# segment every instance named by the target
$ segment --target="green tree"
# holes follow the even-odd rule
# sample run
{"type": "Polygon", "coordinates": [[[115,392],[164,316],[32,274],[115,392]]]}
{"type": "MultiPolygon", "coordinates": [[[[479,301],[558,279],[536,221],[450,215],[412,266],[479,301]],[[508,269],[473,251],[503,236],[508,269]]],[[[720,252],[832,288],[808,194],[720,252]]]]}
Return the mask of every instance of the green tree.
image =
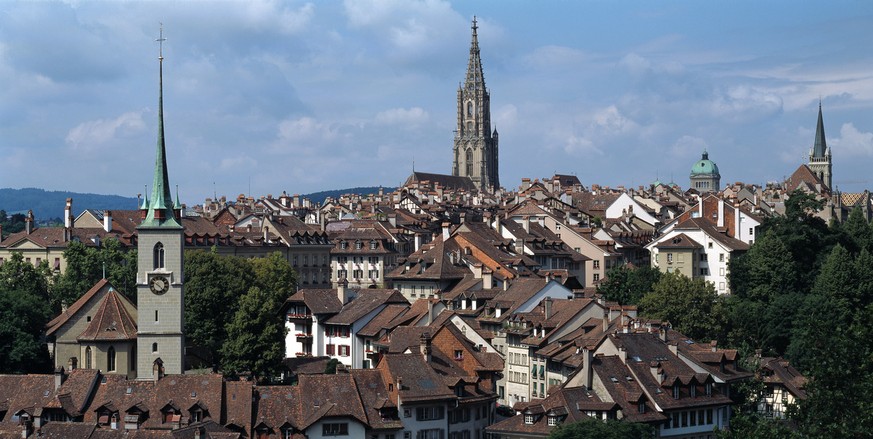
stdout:
{"type": "Polygon", "coordinates": [[[185,320],[186,338],[190,344],[206,350],[212,357],[212,363],[221,364],[220,354],[221,346],[227,339],[226,324],[232,320],[238,308],[238,301],[255,282],[252,266],[247,259],[229,256],[219,256],[214,248],[212,251],[190,250],[185,252],[185,270],[186,274],[185,295],[185,320]]]}
{"type": "Polygon", "coordinates": [[[0,373],[46,373],[50,371],[51,365],[46,344],[40,339],[45,327],[52,314],[47,298],[47,281],[48,267],[45,261],[39,268],[25,262],[20,253],[13,253],[13,256],[0,267],[0,373]]]}
{"type": "Polygon", "coordinates": [[[270,296],[270,300],[277,305],[273,313],[277,312],[286,299],[292,295],[296,290],[297,282],[297,277],[296,273],[288,262],[280,252],[274,252],[264,258],[255,258],[249,260],[252,266],[256,284],[267,294],[270,296]]]}
{"type": "Polygon", "coordinates": [[[847,246],[851,249],[852,253],[857,253],[863,249],[870,250],[873,245],[873,232],[869,223],[865,217],[860,207],[855,207],[851,212],[845,223],[841,227],[846,236],[845,241],[847,246]]]}
{"type": "Polygon", "coordinates": [[[692,339],[699,340],[715,339],[721,341],[726,339],[724,332],[724,318],[726,311],[712,284],[700,279],[691,279],[679,273],[667,273],[662,275],[658,282],[654,284],[652,292],[645,295],[640,302],[641,313],[648,317],[670,322],[674,328],[692,339]]]}
{"type": "Polygon", "coordinates": [[[652,286],[660,279],[661,272],[658,269],[648,266],[633,268],[623,265],[612,268],[606,273],[606,279],[598,285],[598,292],[604,295],[607,300],[615,301],[623,305],[636,305],[644,295],[652,290],[652,286]]]}
{"type": "Polygon", "coordinates": [[[51,298],[51,304],[54,311],[59,311],[62,306],[69,306],[74,302],[105,276],[116,289],[131,300],[136,301],[136,283],[137,255],[136,250],[126,249],[117,239],[107,239],[102,242],[100,247],[91,247],[79,242],[71,242],[64,252],[64,257],[67,265],[64,273],[55,277],[53,284],[51,298]]]}
{"type": "Polygon", "coordinates": [[[764,233],[756,243],[744,254],[729,260],[729,277],[732,293],[737,296],[768,303],[776,296],[796,291],[800,285],[799,278],[799,270],[790,250],[772,228],[764,233]]]}
{"type": "Polygon", "coordinates": [[[284,355],[284,337],[285,333],[282,320],[273,310],[277,306],[271,295],[257,287],[252,287],[239,301],[239,306],[226,328],[228,339],[221,347],[222,361],[222,368],[225,372],[233,374],[249,371],[257,378],[262,379],[275,375],[280,368],[284,355]]]}
{"type": "Polygon", "coordinates": [[[561,425],[550,432],[548,439],[646,439],[653,438],[655,434],[653,427],[649,425],[641,423],[634,423],[617,420],[608,420],[605,422],[592,418],[578,422],[561,425]]]}

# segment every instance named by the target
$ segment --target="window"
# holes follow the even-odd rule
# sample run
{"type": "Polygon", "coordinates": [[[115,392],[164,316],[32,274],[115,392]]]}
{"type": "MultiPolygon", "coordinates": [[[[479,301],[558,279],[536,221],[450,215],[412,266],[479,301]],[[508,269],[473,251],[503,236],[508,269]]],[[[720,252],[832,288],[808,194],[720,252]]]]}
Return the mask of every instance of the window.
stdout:
{"type": "Polygon", "coordinates": [[[599,273],[595,273],[594,275],[593,273],[593,281],[596,282],[600,280],[600,275],[599,273]]]}
{"type": "Polygon", "coordinates": [[[524,423],[528,425],[530,425],[534,423],[534,416],[531,414],[525,414],[524,417],[524,423]]]}
{"type": "Polygon", "coordinates": [[[641,414],[646,412],[645,405],[645,401],[642,401],[642,400],[638,402],[638,412],[641,413],[641,414]]]}
{"type": "Polygon", "coordinates": [[[379,279],[379,270],[369,270],[368,273],[369,278],[372,279],[379,279]]]}
{"type": "Polygon", "coordinates": [[[158,351],[158,343],[153,343],[152,346],[152,351],[153,353],[157,353],[158,351]]]}
{"type": "Polygon", "coordinates": [[[752,236],[754,235],[754,228],[749,228],[749,235],[752,236]]]}
{"type": "Polygon", "coordinates": [[[454,350],[454,359],[457,360],[463,360],[463,351],[461,350],[454,350]]]}
{"type": "Polygon", "coordinates": [[[347,263],[348,259],[347,256],[338,256],[337,261],[338,259],[338,263],[344,264],[347,263]]]}
{"type": "Polygon", "coordinates": [[[439,428],[434,429],[419,430],[416,435],[416,439],[443,439],[444,435],[444,430],[439,428]]]}
{"type": "Polygon", "coordinates": [[[705,392],[706,396],[711,396],[712,392],[712,383],[706,383],[705,386],[705,392]]]}
{"type": "Polygon", "coordinates": [[[711,242],[708,243],[708,248],[711,249],[713,248],[713,243],[711,242]]]}
{"type": "Polygon", "coordinates": [[[293,255],[292,258],[292,265],[293,267],[297,267],[298,265],[298,257],[297,255],[293,255]]]}
{"type": "Polygon", "coordinates": [[[720,253],[719,258],[719,262],[724,262],[725,260],[725,255],[724,253],[720,253]]]}
{"type": "Polygon", "coordinates": [[[700,256],[700,261],[704,261],[704,262],[708,260],[707,254],[705,253],[701,253],[700,256]]]}
{"type": "Polygon", "coordinates": [[[114,347],[110,347],[107,353],[107,370],[110,371],[115,371],[116,369],[116,353],[114,347]]]}
{"type": "Polygon", "coordinates": [[[92,351],[90,346],[85,348],[85,368],[87,369],[91,369],[92,367],[92,351]]]}
{"type": "Polygon", "coordinates": [[[326,353],[328,356],[332,356],[335,355],[335,345],[331,344],[327,344],[326,347],[326,353]]]}
{"type": "Polygon", "coordinates": [[[444,407],[440,406],[432,406],[430,407],[420,407],[416,409],[416,420],[421,421],[438,420],[444,418],[444,407]]]}
{"type": "Polygon", "coordinates": [[[348,423],[324,423],[323,426],[323,436],[348,436],[348,423]]]}
{"type": "Polygon", "coordinates": [[[370,247],[369,245],[370,250],[375,250],[378,248],[378,244],[376,240],[370,242],[370,247]]]}
{"type": "Polygon", "coordinates": [[[599,269],[600,267],[600,261],[598,260],[594,260],[593,263],[593,268],[595,269],[599,269]]]}
{"type": "Polygon", "coordinates": [[[356,269],[354,270],[353,271],[353,279],[361,279],[363,276],[363,270],[361,269],[356,269]]]}
{"type": "Polygon", "coordinates": [[[674,384],[673,389],[673,398],[675,399],[679,399],[680,393],[680,389],[678,384],[674,384]]]}
{"type": "Polygon", "coordinates": [[[159,322],[159,310],[155,310],[155,317],[154,321],[157,322],[159,322]]]}
{"type": "Polygon", "coordinates": [[[668,253],[667,255],[667,259],[668,263],[672,263],[673,261],[673,255],[672,253],[668,253]]]}
{"type": "Polygon", "coordinates": [[[466,153],[466,160],[467,176],[472,176],[473,172],[473,153],[471,149],[468,149],[466,153]]]}
{"type": "Polygon", "coordinates": [[[466,109],[467,111],[467,117],[472,116],[473,112],[473,105],[471,101],[469,101],[468,100],[466,109]]]}
{"type": "Polygon", "coordinates": [[[345,345],[338,345],[339,356],[341,356],[346,357],[350,355],[350,347],[345,345]]]}
{"type": "Polygon", "coordinates": [[[557,420],[557,416],[550,415],[549,417],[548,415],[548,425],[550,426],[554,426],[558,424],[557,420]]]}
{"type": "Polygon", "coordinates": [[[165,268],[165,257],[164,246],[159,242],[154,246],[153,253],[153,268],[156,269],[165,268]]]}
{"type": "Polygon", "coordinates": [[[348,245],[349,244],[345,241],[341,241],[340,244],[340,248],[343,249],[347,249],[348,245]]]}
{"type": "Polygon", "coordinates": [[[709,275],[709,271],[708,268],[700,268],[699,271],[700,275],[703,276],[707,276],[709,275]]]}
{"type": "Polygon", "coordinates": [[[363,244],[362,243],[361,241],[356,241],[355,244],[355,249],[362,249],[363,244]]]}

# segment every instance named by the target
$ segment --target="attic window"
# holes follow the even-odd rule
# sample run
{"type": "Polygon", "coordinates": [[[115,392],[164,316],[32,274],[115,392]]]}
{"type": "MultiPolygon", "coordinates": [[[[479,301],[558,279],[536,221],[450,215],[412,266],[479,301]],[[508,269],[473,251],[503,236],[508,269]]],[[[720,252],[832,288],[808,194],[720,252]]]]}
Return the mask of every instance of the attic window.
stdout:
{"type": "Polygon", "coordinates": [[[454,350],[454,359],[459,361],[462,360],[463,360],[463,351],[461,350],[454,350]]]}
{"type": "Polygon", "coordinates": [[[361,241],[356,241],[355,246],[356,249],[362,249],[362,245],[363,245],[361,241]]]}
{"type": "Polygon", "coordinates": [[[534,422],[534,416],[531,414],[525,414],[524,417],[524,423],[527,425],[532,425],[534,422]]]}

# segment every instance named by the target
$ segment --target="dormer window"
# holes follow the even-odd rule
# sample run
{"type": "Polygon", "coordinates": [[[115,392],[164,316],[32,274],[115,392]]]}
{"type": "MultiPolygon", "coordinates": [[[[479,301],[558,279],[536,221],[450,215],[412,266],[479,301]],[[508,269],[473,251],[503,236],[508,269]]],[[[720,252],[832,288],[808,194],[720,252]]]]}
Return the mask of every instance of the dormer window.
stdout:
{"type": "Polygon", "coordinates": [[[370,244],[370,249],[372,250],[376,250],[378,246],[378,245],[377,241],[371,241],[370,244]]]}
{"type": "Polygon", "coordinates": [[[534,415],[530,414],[525,414],[524,417],[524,423],[527,425],[532,425],[534,422],[534,415]]]}
{"type": "Polygon", "coordinates": [[[547,421],[549,426],[554,426],[558,425],[558,417],[554,415],[550,415],[549,417],[548,415],[548,421],[547,421]]]}
{"type": "Polygon", "coordinates": [[[690,395],[692,398],[696,397],[696,384],[694,383],[692,383],[689,385],[690,389],[690,395]]]}
{"type": "Polygon", "coordinates": [[[711,396],[712,394],[712,383],[706,383],[705,386],[705,392],[706,396],[711,396]]]}
{"type": "Polygon", "coordinates": [[[461,350],[454,350],[454,359],[459,361],[462,360],[463,360],[463,351],[461,350]]]}
{"type": "Polygon", "coordinates": [[[675,399],[679,399],[680,393],[680,388],[679,384],[674,384],[673,389],[673,398],[675,399]]]}
{"type": "Polygon", "coordinates": [[[359,249],[358,250],[362,249],[363,244],[362,243],[361,241],[356,241],[355,245],[355,249],[359,249]]]}
{"type": "Polygon", "coordinates": [[[645,402],[646,401],[642,400],[638,402],[638,411],[640,414],[644,414],[646,411],[645,402]]]}
{"type": "Polygon", "coordinates": [[[341,241],[340,244],[340,248],[343,249],[347,249],[348,245],[349,244],[345,241],[341,241]]]}

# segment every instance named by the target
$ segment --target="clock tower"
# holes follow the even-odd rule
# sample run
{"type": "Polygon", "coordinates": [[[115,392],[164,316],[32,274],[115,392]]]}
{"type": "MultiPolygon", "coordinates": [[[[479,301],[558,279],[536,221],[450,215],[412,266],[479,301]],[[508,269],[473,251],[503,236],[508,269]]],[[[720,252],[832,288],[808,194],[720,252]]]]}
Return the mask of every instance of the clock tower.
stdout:
{"type": "MultiPolygon", "coordinates": [[[[180,219],[176,217],[169,184],[164,133],[162,87],[162,50],[159,59],[159,81],[158,136],[151,199],[146,196],[141,206],[142,223],[137,227],[138,266],[137,271],[137,303],[138,315],[137,330],[136,371],[138,379],[157,379],[164,374],[181,374],[184,370],[184,272],[183,266],[184,234],[180,219]]],[[[162,43],[162,36],[158,41],[162,43]]]]}

